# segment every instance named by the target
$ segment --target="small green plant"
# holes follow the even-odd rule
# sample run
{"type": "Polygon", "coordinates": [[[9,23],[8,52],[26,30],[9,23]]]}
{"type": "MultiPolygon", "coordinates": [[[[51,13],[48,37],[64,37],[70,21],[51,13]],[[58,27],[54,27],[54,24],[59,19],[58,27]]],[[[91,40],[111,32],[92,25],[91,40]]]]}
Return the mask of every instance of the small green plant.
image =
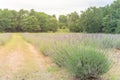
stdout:
{"type": "Polygon", "coordinates": [[[39,49],[42,53],[44,56],[48,56],[49,55],[50,43],[48,42],[45,43],[44,41],[42,44],[42,41],[39,45],[39,49]]]}
{"type": "Polygon", "coordinates": [[[114,42],[113,38],[108,37],[110,38],[107,37],[105,38],[103,38],[100,42],[100,47],[104,49],[105,48],[114,48],[114,45],[113,40],[114,42]]]}
{"type": "Polygon", "coordinates": [[[57,50],[56,48],[56,53],[55,53],[56,55],[54,56],[55,62],[61,66],[63,66],[67,68],[75,77],[81,80],[90,80],[97,79],[102,75],[108,71],[109,69],[110,64],[108,59],[104,53],[104,52],[93,49],[95,48],[88,47],[84,47],[72,45],[65,45],[67,46],[63,45],[65,46],[61,46],[61,49],[60,46],[57,50]]]}
{"type": "Polygon", "coordinates": [[[120,51],[120,40],[118,38],[114,43],[114,45],[115,49],[119,49],[120,51]]]}

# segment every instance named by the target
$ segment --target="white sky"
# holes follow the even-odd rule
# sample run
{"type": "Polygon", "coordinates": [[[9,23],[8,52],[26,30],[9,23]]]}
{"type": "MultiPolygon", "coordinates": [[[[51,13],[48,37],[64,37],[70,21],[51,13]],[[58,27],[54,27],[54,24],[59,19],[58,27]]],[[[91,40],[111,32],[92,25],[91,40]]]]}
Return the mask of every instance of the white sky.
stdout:
{"type": "Polygon", "coordinates": [[[0,0],[0,8],[4,9],[5,8],[12,9],[16,10],[23,9],[27,10],[34,9],[37,11],[44,12],[51,15],[54,14],[58,16],[58,15],[62,14],[66,14],[70,13],[74,11],[76,11],[80,13],[80,11],[84,10],[89,7],[92,6],[97,6],[95,7],[104,6],[113,2],[115,0],[0,0]]]}

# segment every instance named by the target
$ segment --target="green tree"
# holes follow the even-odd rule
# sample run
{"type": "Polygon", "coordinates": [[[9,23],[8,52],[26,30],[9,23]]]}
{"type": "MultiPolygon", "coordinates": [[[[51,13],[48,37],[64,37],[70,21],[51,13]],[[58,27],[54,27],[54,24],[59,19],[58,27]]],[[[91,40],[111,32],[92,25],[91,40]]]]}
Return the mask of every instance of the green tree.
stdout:
{"type": "Polygon", "coordinates": [[[64,29],[67,28],[67,16],[63,15],[60,15],[59,18],[59,27],[60,29],[64,29]]]}
{"type": "Polygon", "coordinates": [[[39,25],[37,18],[33,16],[29,16],[25,18],[23,19],[25,20],[23,20],[21,29],[26,32],[37,32],[41,30],[41,29],[39,25]]]}
{"type": "Polygon", "coordinates": [[[119,16],[120,12],[120,5],[119,7],[120,3],[120,0],[115,0],[111,5],[106,7],[107,9],[106,8],[107,13],[103,19],[104,25],[104,32],[110,33],[114,33],[118,32],[117,30],[119,27],[119,23],[118,25],[120,18],[120,14],[119,16]]]}
{"type": "Polygon", "coordinates": [[[52,16],[49,21],[49,31],[53,31],[53,32],[57,31],[58,27],[58,23],[56,17],[52,16]]]}
{"type": "Polygon", "coordinates": [[[69,27],[70,31],[75,32],[79,32],[78,26],[77,23],[78,25],[79,16],[77,12],[74,12],[68,15],[68,29],[69,27]]]}
{"type": "Polygon", "coordinates": [[[10,22],[11,26],[9,28],[8,27],[6,31],[12,32],[16,32],[17,24],[17,13],[18,15],[17,11],[13,10],[10,11],[12,15],[11,16],[11,24],[10,22]]]}
{"type": "Polygon", "coordinates": [[[41,28],[41,32],[45,32],[49,31],[49,18],[50,16],[42,12],[38,12],[37,14],[37,18],[39,23],[39,25],[41,28]]]}
{"type": "Polygon", "coordinates": [[[101,8],[92,7],[90,8],[89,8],[85,11],[83,11],[80,17],[79,22],[80,23],[78,23],[81,30],[81,31],[85,32],[94,33],[98,32],[102,32],[102,26],[103,28],[102,24],[103,14],[101,8]]]}
{"type": "Polygon", "coordinates": [[[3,9],[5,10],[1,10],[0,13],[0,31],[3,31],[1,32],[6,31],[7,31],[9,27],[10,29],[11,25],[11,15],[12,15],[10,11],[7,9],[3,9]]]}
{"type": "Polygon", "coordinates": [[[27,16],[28,16],[28,11],[26,10],[21,9],[18,13],[17,16],[17,21],[16,25],[17,23],[16,31],[21,32],[19,31],[23,31],[21,27],[24,26],[22,24],[24,23],[22,23],[24,18],[27,16]]]}
{"type": "Polygon", "coordinates": [[[117,24],[116,33],[120,33],[120,19],[117,24]]]}

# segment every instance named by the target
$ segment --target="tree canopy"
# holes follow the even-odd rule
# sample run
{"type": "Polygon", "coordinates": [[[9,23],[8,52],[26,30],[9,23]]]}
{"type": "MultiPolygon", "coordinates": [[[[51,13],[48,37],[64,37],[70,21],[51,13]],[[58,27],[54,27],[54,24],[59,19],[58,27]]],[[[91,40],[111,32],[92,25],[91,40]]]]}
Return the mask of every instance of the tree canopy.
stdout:
{"type": "Polygon", "coordinates": [[[115,0],[112,4],[102,7],[91,7],[84,11],[81,11],[81,13],[73,12],[69,14],[65,15],[63,15],[61,14],[57,19],[55,15],[49,15],[43,12],[38,12],[33,9],[30,10],[30,11],[22,9],[18,11],[5,9],[0,9],[0,32],[48,32],[50,31],[55,32],[59,29],[68,29],[72,32],[79,32],[96,33],[120,33],[120,0],[115,0]]]}
{"type": "Polygon", "coordinates": [[[13,10],[3,9],[4,10],[0,10],[0,31],[3,32],[42,32],[53,31],[53,32],[57,31],[57,22],[58,22],[56,18],[57,17],[54,17],[42,12],[37,12],[33,10],[33,9],[29,11],[21,9],[22,10],[17,11],[13,10]],[[53,28],[55,29],[52,29],[53,28]]]}

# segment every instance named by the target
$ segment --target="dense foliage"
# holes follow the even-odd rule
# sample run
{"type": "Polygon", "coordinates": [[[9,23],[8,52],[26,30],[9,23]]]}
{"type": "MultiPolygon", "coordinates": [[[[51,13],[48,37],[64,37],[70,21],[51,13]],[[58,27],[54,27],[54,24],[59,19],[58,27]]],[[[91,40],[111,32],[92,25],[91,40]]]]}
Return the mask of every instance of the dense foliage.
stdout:
{"type": "MultiPolygon", "coordinates": [[[[116,0],[110,5],[108,5],[104,7],[98,7],[100,8],[92,7],[88,8],[86,11],[82,11],[80,16],[78,17],[80,18],[76,18],[74,21],[70,22],[71,25],[69,27],[71,32],[72,31],[77,32],[81,32],[96,33],[120,33],[120,14],[119,16],[120,12],[120,0],[116,0]],[[71,23],[73,22],[74,24],[71,23]]],[[[70,20],[72,19],[68,19],[68,21],[70,20]]],[[[75,18],[74,16],[71,17],[75,18]]],[[[77,14],[76,15],[77,17],[77,14]]]]}
{"type": "Polygon", "coordinates": [[[100,8],[92,7],[88,8],[86,11],[82,11],[80,16],[79,17],[78,22],[77,19],[76,20],[77,22],[75,23],[74,21],[74,25],[72,27],[74,29],[71,29],[71,26],[70,28],[69,26],[70,30],[76,32],[81,32],[96,33],[120,33],[120,14],[119,16],[120,12],[120,5],[119,7],[120,3],[120,0],[116,0],[110,5],[108,5],[104,7],[98,7],[100,8]]]}
{"type": "Polygon", "coordinates": [[[115,0],[111,5],[103,6],[105,7],[101,7],[95,8],[97,7],[91,7],[86,10],[81,12],[80,15],[76,12],[73,12],[67,15],[60,15],[57,20],[55,15],[49,15],[45,13],[41,12],[37,12],[32,9],[30,11],[24,10],[22,9],[18,11],[5,9],[0,9],[0,32],[48,32],[50,31],[55,32],[62,29],[62,30],[66,29],[65,30],[69,29],[72,32],[79,32],[96,33],[120,33],[120,5],[120,0],[115,0]]]}
{"type": "Polygon", "coordinates": [[[22,9],[17,12],[18,11],[5,9],[4,10],[0,10],[0,31],[3,32],[40,32],[55,31],[53,32],[57,31],[57,27],[58,27],[57,21],[55,16],[51,16],[46,14],[42,12],[37,12],[32,9],[31,11],[24,10],[22,9]]]}

